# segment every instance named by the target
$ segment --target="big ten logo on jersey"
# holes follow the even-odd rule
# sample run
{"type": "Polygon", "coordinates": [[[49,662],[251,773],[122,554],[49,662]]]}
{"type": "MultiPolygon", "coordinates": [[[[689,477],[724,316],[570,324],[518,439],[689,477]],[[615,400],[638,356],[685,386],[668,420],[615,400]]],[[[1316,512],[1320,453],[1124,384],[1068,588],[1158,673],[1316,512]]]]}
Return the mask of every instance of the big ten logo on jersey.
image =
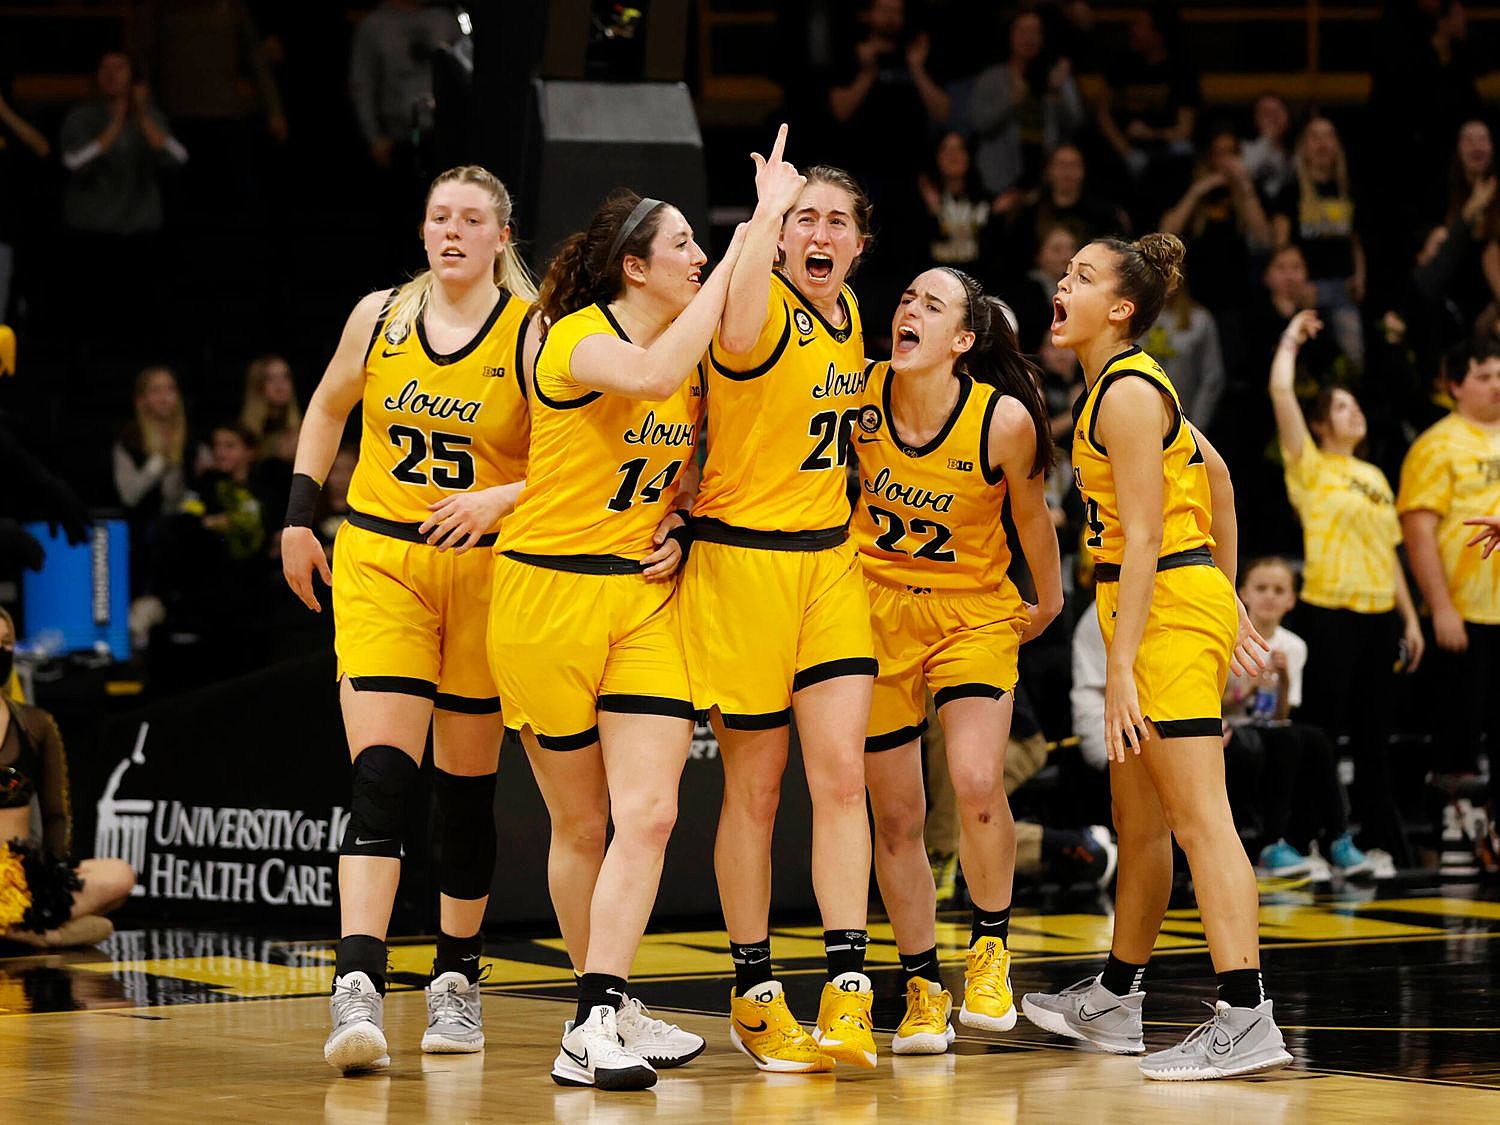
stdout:
{"type": "Polygon", "coordinates": [[[482,369],[482,377],[504,379],[506,375],[506,369],[503,365],[497,366],[485,365],[482,369]]]}
{"type": "Polygon", "coordinates": [[[974,468],[974,464],[972,461],[952,458],[947,459],[947,468],[962,472],[972,472],[974,468]]]}

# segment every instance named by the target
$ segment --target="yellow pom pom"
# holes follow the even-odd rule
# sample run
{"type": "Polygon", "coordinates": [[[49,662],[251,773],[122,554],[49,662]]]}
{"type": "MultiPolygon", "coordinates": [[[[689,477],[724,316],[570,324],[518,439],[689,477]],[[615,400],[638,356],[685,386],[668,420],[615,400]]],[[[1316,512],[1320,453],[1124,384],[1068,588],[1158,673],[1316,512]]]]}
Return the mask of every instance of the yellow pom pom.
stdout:
{"type": "Polygon", "coordinates": [[[21,861],[7,846],[0,845],[0,928],[5,928],[20,922],[32,903],[21,861]]]}

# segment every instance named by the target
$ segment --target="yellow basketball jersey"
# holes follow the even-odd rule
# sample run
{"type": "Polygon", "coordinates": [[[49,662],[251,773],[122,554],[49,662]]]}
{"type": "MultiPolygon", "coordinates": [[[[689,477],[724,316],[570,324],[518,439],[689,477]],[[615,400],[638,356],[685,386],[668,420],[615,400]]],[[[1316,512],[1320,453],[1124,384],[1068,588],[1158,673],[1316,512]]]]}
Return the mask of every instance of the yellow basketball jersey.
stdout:
{"type": "Polygon", "coordinates": [[[1477,624],[1500,625],[1500,558],[1482,559],[1480,549],[1465,546],[1476,529],[1462,522],[1467,518],[1500,513],[1500,430],[1481,427],[1455,412],[1428,428],[1410,447],[1401,469],[1397,511],[1432,510],[1439,517],[1436,534],[1448,590],[1456,608],[1465,620],[1477,624]]]}
{"type": "Polygon", "coordinates": [[[1112,467],[1107,452],[1096,435],[1101,398],[1118,379],[1134,376],[1145,378],[1171,401],[1176,422],[1163,443],[1164,490],[1162,556],[1214,545],[1211,533],[1211,496],[1204,459],[1184,418],[1178,394],[1163,369],[1137,346],[1111,359],[1077,407],[1072,456],[1075,480],[1085,503],[1085,543],[1095,563],[1121,564],[1125,543],[1112,467]]]}
{"type": "Polygon", "coordinates": [[[767,321],[751,353],[739,356],[726,354],[718,340],[710,347],[708,453],[693,515],[755,530],[796,532],[844,526],[850,517],[846,486],[848,447],[866,378],[863,336],[856,298],[846,286],[840,294],[847,314],[844,328],[834,329],[784,276],[772,274],[767,321]]]}
{"type": "Polygon", "coordinates": [[[860,486],[852,527],[865,573],[875,581],[920,592],[973,593],[992,591],[1002,585],[1011,555],[1000,522],[1007,487],[1001,469],[989,463],[987,437],[1000,392],[960,374],[959,397],[947,422],[933,439],[920,447],[909,444],[896,431],[891,408],[893,376],[887,362],[872,363],[855,430],[855,452],[859,462],[860,486]]]}
{"type": "Polygon", "coordinates": [[[638,560],[655,549],[651,539],[661,519],[674,508],[683,470],[695,452],[706,386],[702,363],[674,394],[662,402],[645,402],[585,388],[573,379],[568,365],[578,342],[596,333],[628,337],[605,306],[596,304],[565,316],[551,326],[536,362],[532,388],[534,403],[527,484],[513,513],[505,520],[497,550],[549,556],[610,556],[638,560]]]}
{"type": "Polygon", "coordinates": [[[527,404],[521,368],[521,346],[531,305],[502,289],[494,311],[469,343],[455,352],[440,355],[430,345],[419,316],[414,332],[402,336],[388,325],[389,300],[366,352],[360,454],[348,491],[348,503],[354,511],[402,523],[417,524],[428,518],[430,504],[450,494],[513,482],[525,477],[527,464],[527,404]]]}

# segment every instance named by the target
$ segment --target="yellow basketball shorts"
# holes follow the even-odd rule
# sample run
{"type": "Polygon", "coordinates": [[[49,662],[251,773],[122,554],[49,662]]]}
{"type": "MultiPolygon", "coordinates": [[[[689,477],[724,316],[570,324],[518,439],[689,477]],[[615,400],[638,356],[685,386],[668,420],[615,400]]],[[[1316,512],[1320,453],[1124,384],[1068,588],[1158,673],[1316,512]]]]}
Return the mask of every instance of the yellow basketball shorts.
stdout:
{"type": "MultiPolygon", "coordinates": [[[[1222,698],[1238,631],[1238,614],[1234,591],[1227,577],[1214,565],[1192,565],[1157,572],[1151,606],[1134,670],[1142,716],[1152,721],[1163,738],[1221,735],[1222,698]]],[[[1106,647],[1113,644],[1119,593],[1119,582],[1098,582],[1096,589],[1096,606],[1106,647]]]]}
{"type": "Polygon", "coordinates": [[[495,558],[494,592],[490,607],[488,657],[503,699],[506,726],[517,730],[530,726],[542,748],[558,751],[579,750],[598,741],[598,712],[653,714],[693,720],[674,583],[650,583],[638,574],[579,573],[530,564],[500,555],[495,558]]]}
{"type": "Polygon", "coordinates": [[[489,550],[472,550],[460,555],[346,523],[337,533],[334,546],[332,599],[339,678],[347,676],[356,690],[397,692],[432,699],[437,708],[465,714],[497,714],[501,708],[486,657],[485,634],[491,591],[493,556],[489,550]]]}
{"type": "Polygon", "coordinates": [[[789,724],[792,695],[804,688],[844,675],[874,675],[877,670],[871,633],[869,602],[856,550],[851,541],[816,551],[781,550],[697,541],[681,578],[681,616],[694,704],[701,712],[717,707],[728,729],[767,730],[789,724]]]}
{"type": "Polygon", "coordinates": [[[865,748],[868,753],[892,749],[918,739],[927,729],[925,695],[930,690],[939,709],[956,698],[974,697],[997,699],[1016,688],[1021,632],[1029,622],[1020,594],[1008,579],[995,591],[963,595],[917,594],[875,582],[868,582],[875,650],[880,670],[875,682],[865,748]]]}

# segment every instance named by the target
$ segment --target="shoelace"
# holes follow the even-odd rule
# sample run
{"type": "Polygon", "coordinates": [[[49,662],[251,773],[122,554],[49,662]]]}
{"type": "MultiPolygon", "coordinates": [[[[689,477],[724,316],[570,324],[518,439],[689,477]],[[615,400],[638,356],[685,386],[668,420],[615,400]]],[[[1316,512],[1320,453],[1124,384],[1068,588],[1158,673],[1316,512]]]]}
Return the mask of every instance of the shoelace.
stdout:
{"type": "Polygon", "coordinates": [[[1220,1019],[1220,1012],[1215,1003],[1207,1001],[1201,1002],[1213,1012],[1212,1017],[1198,1026],[1183,1040],[1178,1049],[1184,1050],[1209,1034],[1218,1023],[1220,1019]]]}
{"type": "Polygon", "coordinates": [[[990,996],[998,998],[1005,987],[1005,955],[989,949],[978,963],[968,970],[966,977],[978,991],[990,996]]]}
{"type": "Polygon", "coordinates": [[[631,1024],[640,1028],[642,1031],[664,1036],[678,1029],[677,1025],[652,1017],[642,1002],[637,998],[631,997],[617,1013],[617,1021],[631,1024]]]}
{"type": "Polygon", "coordinates": [[[438,1018],[458,1022],[470,1027],[478,1026],[478,1022],[467,1005],[465,993],[445,990],[431,995],[431,1002],[434,1013],[438,1018]]]}
{"type": "Polygon", "coordinates": [[[376,1017],[376,1003],[380,998],[378,993],[358,990],[345,986],[336,990],[335,998],[340,1010],[340,1022],[353,1022],[360,1019],[379,1022],[376,1017]]]}
{"type": "Polygon", "coordinates": [[[941,1014],[940,996],[935,996],[926,989],[915,990],[916,996],[916,1014],[918,1022],[934,1026],[941,1026],[943,1022],[941,1014]]]}

